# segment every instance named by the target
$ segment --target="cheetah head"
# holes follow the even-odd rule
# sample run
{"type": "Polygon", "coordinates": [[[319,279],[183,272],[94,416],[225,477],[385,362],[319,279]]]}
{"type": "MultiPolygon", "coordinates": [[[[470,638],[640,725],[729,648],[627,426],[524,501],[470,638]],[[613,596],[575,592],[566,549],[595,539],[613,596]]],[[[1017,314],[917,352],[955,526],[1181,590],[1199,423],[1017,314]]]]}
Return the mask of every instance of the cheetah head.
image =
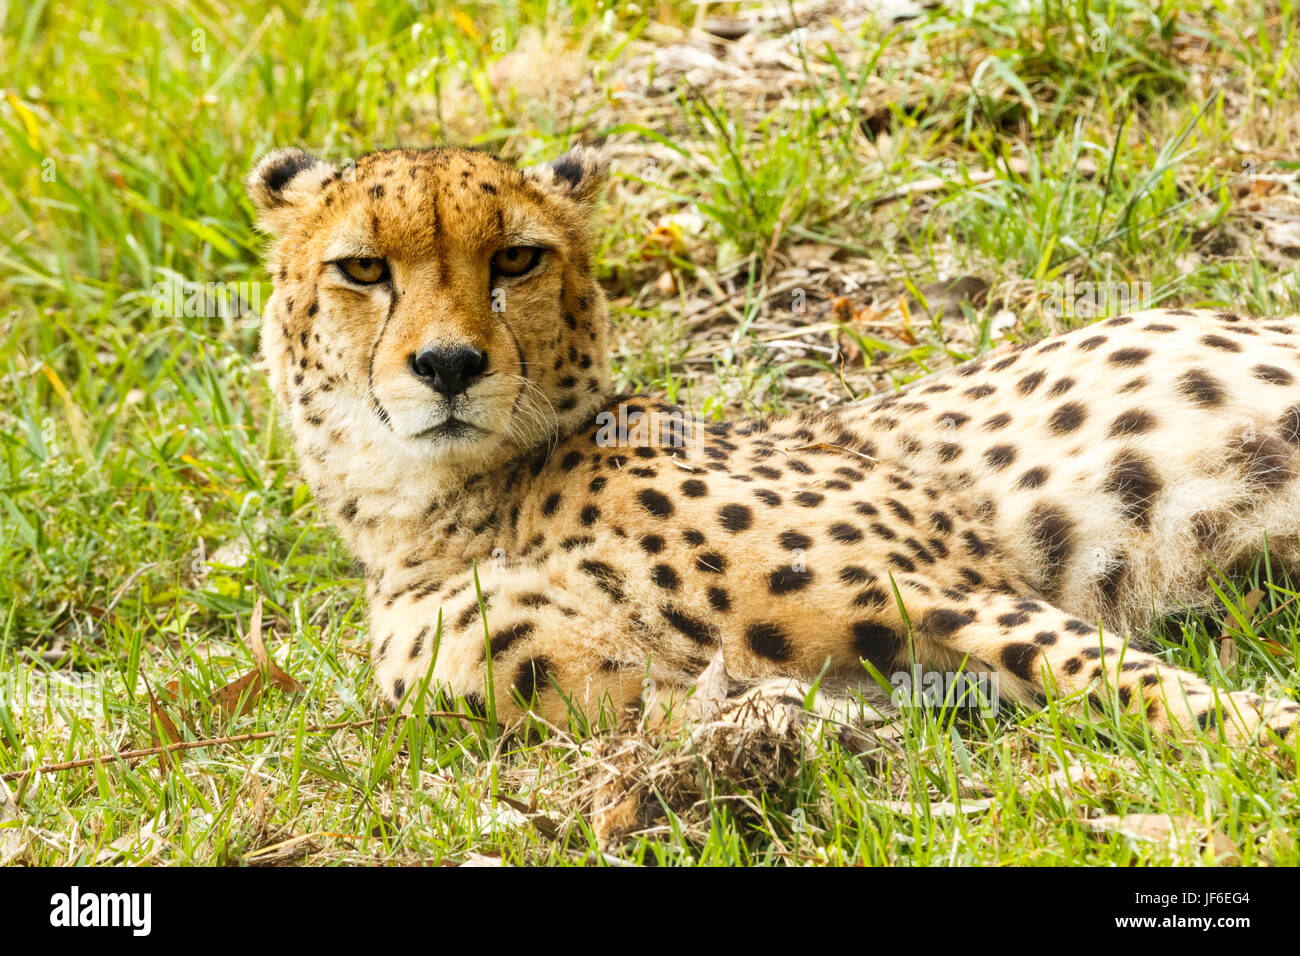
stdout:
{"type": "Polygon", "coordinates": [[[276,286],[264,314],[262,345],[274,391],[288,412],[300,453],[323,462],[326,449],[361,441],[370,454],[353,460],[427,469],[484,470],[523,454],[587,420],[609,394],[605,302],[591,275],[591,212],[606,177],[601,154],[581,146],[553,163],[519,171],[483,152],[456,149],[378,151],[340,169],[297,149],[276,149],[261,160],[245,182],[263,229],[275,237],[268,258],[276,286]]]}

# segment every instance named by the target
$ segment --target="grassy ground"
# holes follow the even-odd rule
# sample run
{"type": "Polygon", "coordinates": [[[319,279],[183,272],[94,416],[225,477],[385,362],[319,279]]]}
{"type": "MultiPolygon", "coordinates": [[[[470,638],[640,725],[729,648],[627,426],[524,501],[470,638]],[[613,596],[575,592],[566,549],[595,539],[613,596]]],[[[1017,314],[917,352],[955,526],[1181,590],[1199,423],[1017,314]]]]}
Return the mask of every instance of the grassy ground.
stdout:
{"type": "MultiPolygon", "coordinates": [[[[1081,723],[1055,707],[970,721],[941,710],[908,709],[869,751],[833,736],[812,740],[792,771],[762,791],[708,777],[644,832],[601,846],[589,812],[590,748],[561,732],[524,746],[457,723],[382,722],[325,732],[320,726],[374,719],[359,580],[297,474],[256,364],[256,319],[160,306],[159,283],[264,281],[240,179],[254,157],[273,145],[302,144],[340,161],[377,146],[472,142],[524,161],[554,157],[572,140],[604,137],[616,163],[599,269],[617,309],[619,384],[660,390],[703,411],[779,410],[880,392],[994,346],[1089,320],[1086,308],[1059,309],[1061,290],[1095,283],[1153,304],[1216,305],[1269,314],[1300,311],[1300,9],[1292,2],[975,2],[898,21],[837,3],[754,4],[484,3],[429,9],[404,1],[288,3],[0,3],[0,417],[0,773],[180,739],[262,736],[188,750],[167,769],[156,759],[82,767],[11,782],[0,796],[0,862],[222,864],[359,862],[1039,864],[1300,863],[1295,761],[1207,746],[1175,752],[1122,722],[1081,723]],[[217,694],[258,665],[249,620],[260,596],[269,656],[294,679],[217,694]]],[[[1297,693],[1300,603],[1279,571],[1262,562],[1251,577],[1222,580],[1219,612],[1167,622],[1153,637],[1167,658],[1234,687],[1297,693]]]]}

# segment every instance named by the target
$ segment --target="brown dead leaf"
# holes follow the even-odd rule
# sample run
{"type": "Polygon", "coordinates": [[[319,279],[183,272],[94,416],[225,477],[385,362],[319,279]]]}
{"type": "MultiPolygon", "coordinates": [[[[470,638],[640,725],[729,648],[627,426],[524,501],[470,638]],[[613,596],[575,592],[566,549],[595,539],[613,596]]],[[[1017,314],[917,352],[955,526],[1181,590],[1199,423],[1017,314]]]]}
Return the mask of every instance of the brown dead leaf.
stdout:
{"type": "Polygon", "coordinates": [[[300,693],[306,690],[304,686],[281,669],[270,657],[263,642],[261,632],[262,610],[263,599],[259,596],[255,604],[250,621],[248,638],[253,657],[259,668],[265,668],[271,685],[287,693],[300,693]]]}
{"type": "Polygon", "coordinates": [[[711,661],[697,677],[693,694],[687,702],[688,715],[704,721],[717,719],[727,701],[730,683],[724,659],[722,647],[720,643],[711,661]]]}
{"type": "Polygon", "coordinates": [[[299,693],[305,690],[304,686],[281,669],[269,655],[262,638],[262,598],[258,597],[250,618],[247,638],[256,668],[217,690],[210,696],[210,700],[227,715],[234,713],[237,707],[240,716],[248,713],[258,700],[264,687],[263,672],[271,686],[286,693],[299,693]]]}
{"type": "MultiPolygon", "coordinates": [[[[174,723],[164,709],[146,679],[145,685],[150,704],[151,741],[154,748],[165,745],[158,735],[160,728],[166,739],[166,743],[180,743],[182,738],[174,723]]],[[[165,777],[171,768],[173,761],[179,761],[179,755],[163,751],[159,756],[160,773],[165,777]]]]}
{"type": "Polygon", "coordinates": [[[262,687],[262,679],[260,670],[252,670],[214,692],[209,699],[226,714],[231,715],[238,708],[238,714],[242,716],[250,711],[258,698],[262,687]],[[242,699],[243,705],[239,706],[242,699]]]}
{"type": "Polygon", "coordinates": [[[1216,830],[1208,831],[1204,823],[1187,816],[1172,817],[1167,814],[1138,814],[1109,815],[1083,821],[1090,828],[1099,833],[1115,832],[1134,839],[1167,846],[1174,850],[1196,845],[1211,847],[1217,862],[1221,864],[1235,864],[1240,862],[1240,855],[1235,845],[1223,834],[1216,830]]]}

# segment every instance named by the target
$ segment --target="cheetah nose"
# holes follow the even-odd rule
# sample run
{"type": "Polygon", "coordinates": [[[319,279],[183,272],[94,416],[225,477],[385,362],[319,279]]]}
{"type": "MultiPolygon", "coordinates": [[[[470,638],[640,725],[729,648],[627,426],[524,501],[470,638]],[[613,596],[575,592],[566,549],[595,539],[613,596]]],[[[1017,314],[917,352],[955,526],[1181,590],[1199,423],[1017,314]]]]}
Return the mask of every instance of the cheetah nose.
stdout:
{"type": "Polygon", "coordinates": [[[449,397],[463,391],[487,369],[488,354],[469,346],[459,346],[451,348],[429,347],[411,356],[410,363],[413,373],[437,392],[449,397]]]}

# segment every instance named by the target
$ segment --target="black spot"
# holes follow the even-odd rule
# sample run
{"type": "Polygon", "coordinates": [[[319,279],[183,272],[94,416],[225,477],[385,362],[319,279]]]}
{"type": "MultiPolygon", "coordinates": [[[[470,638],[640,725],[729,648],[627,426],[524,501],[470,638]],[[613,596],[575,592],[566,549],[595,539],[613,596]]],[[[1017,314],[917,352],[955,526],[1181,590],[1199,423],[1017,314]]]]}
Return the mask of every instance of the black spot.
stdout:
{"type": "Polygon", "coordinates": [[[414,660],[420,657],[422,652],[425,640],[431,628],[426,624],[417,634],[408,655],[409,659],[414,660]]]}
{"type": "Polygon", "coordinates": [[[1041,370],[1030,373],[1021,378],[1017,384],[1017,391],[1022,395],[1029,395],[1041,384],[1045,377],[1045,373],[1041,370]]]}
{"type": "Polygon", "coordinates": [[[706,483],[698,479],[688,479],[682,483],[681,488],[682,493],[687,497],[692,498],[697,498],[705,496],[708,491],[706,483]]]}
{"type": "Polygon", "coordinates": [[[579,564],[580,570],[592,577],[599,588],[604,591],[617,602],[621,602],[626,598],[621,586],[623,578],[613,567],[603,562],[591,559],[584,559],[579,564]]]}
{"type": "Polygon", "coordinates": [[[1150,350],[1145,348],[1128,347],[1119,349],[1107,356],[1107,362],[1112,365],[1124,368],[1130,368],[1142,363],[1150,356],[1150,350]]]}
{"type": "Polygon", "coordinates": [[[1109,437],[1118,437],[1145,434],[1156,426],[1156,418],[1148,412],[1139,409],[1135,409],[1123,413],[1114,420],[1109,428],[1108,433],[1109,437]]]}
{"type": "Polygon", "coordinates": [[[984,557],[990,552],[990,545],[972,531],[964,531],[961,536],[965,544],[966,549],[972,556],[979,557],[984,557]]]}
{"type": "Polygon", "coordinates": [[[1203,408],[1212,408],[1223,404],[1226,392],[1223,384],[1202,369],[1194,369],[1183,374],[1178,380],[1178,389],[1197,405],[1203,408]]]}
{"type": "Polygon", "coordinates": [[[1133,451],[1123,451],[1113,461],[1103,487],[1104,492],[1116,495],[1120,500],[1124,515],[1138,527],[1149,531],[1151,515],[1156,497],[1163,485],[1150,461],[1145,457],[1133,451]]]}
{"type": "Polygon", "coordinates": [[[1022,489],[1031,490],[1041,487],[1046,481],[1049,475],[1048,469],[1040,466],[1031,469],[1025,472],[1017,481],[1017,486],[1022,489]]]}
{"type": "Polygon", "coordinates": [[[717,574],[721,573],[725,570],[726,564],[725,558],[720,554],[716,552],[707,552],[697,556],[696,561],[696,568],[705,573],[712,573],[717,574]]]}
{"type": "Polygon", "coordinates": [[[584,173],[582,165],[573,158],[566,154],[552,163],[551,168],[556,178],[566,181],[570,187],[576,187],[581,183],[584,173]]]}
{"type": "Polygon", "coordinates": [[[645,488],[638,491],[637,496],[639,503],[651,514],[660,518],[665,518],[673,514],[675,509],[672,503],[662,492],[649,488],[645,488]]]}
{"type": "Polygon", "coordinates": [[[1064,625],[1066,631],[1079,635],[1092,636],[1097,636],[1098,630],[1095,626],[1091,626],[1078,619],[1072,619],[1064,625]]]}
{"type": "Polygon", "coordinates": [[[1068,376],[1062,378],[1053,384],[1046,393],[1048,397],[1054,398],[1064,394],[1068,391],[1076,384],[1074,379],[1068,376]]]}
{"type": "Polygon", "coordinates": [[[1294,381],[1294,376],[1286,370],[1276,366],[1260,364],[1253,367],[1252,372],[1260,380],[1269,384],[1284,386],[1291,385],[1294,381]]]}
{"type": "Polygon", "coordinates": [[[999,413],[986,420],[983,426],[984,430],[993,431],[1000,430],[1008,426],[1012,420],[1012,416],[1007,413],[999,413]]]}
{"type": "Polygon", "coordinates": [[[721,612],[725,612],[729,611],[731,606],[729,597],[727,593],[723,588],[717,587],[711,587],[708,592],[708,599],[711,607],[716,611],[721,612]]]}
{"type": "Polygon", "coordinates": [[[676,571],[670,566],[660,562],[652,568],[651,577],[655,584],[666,590],[676,590],[680,585],[680,579],[676,571]]]}
{"type": "Polygon", "coordinates": [[[784,566],[772,570],[769,574],[769,590],[775,595],[783,595],[795,592],[803,589],[812,581],[812,575],[810,571],[799,571],[784,566]]]}
{"type": "Polygon", "coordinates": [[[938,637],[944,637],[949,636],[974,621],[975,617],[974,613],[970,611],[947,608],[938,608],[926,612],[922,619],[921,625],[923,630],[938,637]]]}
{"type": "Polygon", "coordinates": [[[883,624],[869,621],[859,621],[852,624],[851,628],[854,650],[859,658],[869,661],[879,670],[883,671],[894,663],[902,649],[902,640],[892,628],[883,624]]]}
{"type": "Polygon", "coordinates": [[[1095,335],[1079,342],[1078,346],[1081,350],[1088,351],[1094,350],[1104,344],[1107,340],[1106,336],[1100,335],[1095,335]]]}
{"type": "Polygon", "coordinates": [[[794,497],[795,502],[805,507],[816,507],[824,500],[824,496],[818,493],[805,491],[797,493],[794,497]]]}
{"type": "Polygon", "coordinates": [[[782,503],[782,497],[777,493],[768,489],[760,488],[754,490],[754,495],[765,504],[771,507],[779,507],[782,503]]]}
{"type": "Polygon", "coordinates": [[[736,533],[746,530],[751,526],[753,518],[751,509],[747,506],[740,504],[733,503],[722,506],[718,512],[719,520],[722,527],[729,532],[736,533]]]}
{"type": "Polygon", "coordinates": [[[1044,631],[1035,635],[1033,642],[1042,647],[1046,647],[1055,645],[1058,639],[1055,633],[1048,631],[1044,631]]]}
{"type": "Polygon", "coordinates": [[[1075,548],[1073,526],[1062,509],[1048,505],[1040,504],[1031,511],[1028,520],[1029,531],[1043,559],[1045,578],[1050,581],[1063,572],[1065,563],[1069,560],[1075,548]]]}
{"type": "Polygon", "coordinates": [[[806,550],[811,546],[812,540],[806,535],[800,532],[788,530],[781,533],[778,538],[779,542],[784,549],[789,550],[806,550]]]}
{"type": "Polygon", "coordinates": [[[840,582],[850,585],[855,585],[864,583],[875,580],[875,576],[860,566],[848,566],[840,570],[839,575],[840,582]]]}
{"type": "Polygon", "coordinates": [[[951,519],[948,515],[942,512],[936,511],[931,513],[930,518],[931,526],[937,531],[944,534],[952,533],[953,525],[951,519]]]}
{"type": "MultiPolygon", "coordinates": [[[[265,171],[262,177],[262,181],[268,192],[275,194],[280,192],[296,175],[314,165],[315,161],[312,157],[304,153],[295,152],[286,156],[270,168],[265,171]]],[[[279,197],[275,197],[276,201],[280,201],[279,197]]]]}
{"type": "Polygon", "coordinates": [[[842,543],[849,544],[855,543],[863,539],[863,533],[853,525],[844,522],[840,522],[830,526],[829,531],[832,538],[837,541],[842,543]]]}
{"type": "Polygon", "coordinates": [[[600,516],[600,511],[598,507],[589,504],[581,510],[579,517],[581,524],[585,526],[592,526],[600,516]]]}
{"type": "Polygon", "coordinates": [[[758,655],[777,661],[786,661],[792,656],[793,650],[788,637],[784,630],[777,625],[769,622],[750,624],[746,631],[746,639],[750,648],[758,655]]]}
{"type": "Polygon", "coordinates": [[[858,607],[883,608],[889,604],[889,596],[881,587],[870,587],[858,593],[853,600],[853,604],[858,607]]]}
{"type": "Polygon", "coordinates": [[[340,512],[344,520],[350,521],[354,520],[358,512],[358,499],[354,496],[346,502],[340,512]]]}
{"type": "Polygon", "coordinates": [[[1056,409],[1048,419],[1048,425],[1055,434],[1067,434],[1078,429],[1086,417],[1086,410],[1083,405],[1077,402],[1069,402],[1056,409]]]}
{"type": "Polygon", "coordinates": [[[537,694],[539,687],[549,683],[552,666],[551,662],[545,657],[537,657],[523,662],[516,671],[513,683],[514,689],[525,702],[531,702],[537,694]]]}
{"type": "Polygon", "coordinates": [[[1242,348],[1237,342],[1218,335],[1211,334],[1202,337],[1201,341],[1204,345],[1221,350],[1232,352],[1241,352],[1242,348]]]}
{"type": "Polygon", "coordinates": [[[1265,435],[1249,440],[1239,442],[1234,450],[1235,454],[1243,463],[1243,470],[1248,481],[1268,490],[1276,490],[1289,482],[1296,475],[1291,465],[1294,450],[1280,439],[1271,435],[1265,435]]]}
{"type": "Polygon", "coordinates": [[[663,538],[656,534],[651,534],[645,536],[640,539],[640,546],[647,554],[659,554],[663,549],[665,543],[663,538]]]}
{"type": "Polygon", "coordinates": [[[671,606],[667,606],[661,609],[661,613],[665,621],[676,630],[697,644],[708,645],[715,643],[715,636],[711,628],[707,623],[689,615],[677,608],[671,606]]]}
{"type": "Polygon", "coordinates": [[[1000,655],[1003,666],[1014,675],[1023,681],[1032,683],[1035,678],[1034,664],[1039,654],[1039,649],[1035,644],[1015,642],[1003,647],[1000,655]]]}
{"type": "Polygon", "coordinates": [[[510,627],[498,631],[490,638],[490,653],[494,658],[506,650],[517,641],[525,637],[535,629],[535,624],[525,621],[517,623],[510,627]]]}
{"type": "Polygon", "coordinates": [[[1015,460],[1016,450],[1014,446],[1007,444],[990,447],[984,454],[984,458],[989,467],[995,470],[1000,470],[1007,467],[1015,460]]]}
{"type": "Polygon", "coordinates": [[[1121,556],[1109,565],[1100,575],[1097,580],[1097,586],[1104,599],[1112,606],[1117,604],[1121,586],[1128,569],[1127,557],[1121,556]]]}
{"type": "Polygon", "coordinates": [[[696,547],[702,545],[706,540],[704,535],[699,531],[695,529],[686,529],[683,533],[683,538],[689,546],[696,547]]]}
{"type": "Polygon", "coordinates": [[[1023,611],[1016,611],[1002,614],[997,619],[997,623],[1004,628],[1008,628],[1018,626],[1027,623],[1029,619],[1029,615],[1023,611]]]}

